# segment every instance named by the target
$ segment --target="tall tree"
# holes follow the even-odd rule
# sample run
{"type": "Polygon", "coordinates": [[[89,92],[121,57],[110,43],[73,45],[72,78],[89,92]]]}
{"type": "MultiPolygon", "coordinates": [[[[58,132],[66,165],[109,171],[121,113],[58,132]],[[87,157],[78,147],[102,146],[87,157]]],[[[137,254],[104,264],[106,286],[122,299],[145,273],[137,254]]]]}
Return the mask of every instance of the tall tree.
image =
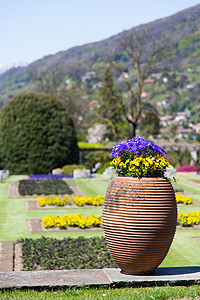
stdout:
{"type": "Polygon", "coordinates": [[[152,107],[148,107],[144,112],[138,126],[140,134],[141,135],[144,137],[148,138],[150,136],[156,137],[159,134],[160,126],[159,122],[160,120],[158,116],[158,112],[154,109],[152,107]]]}
{"type": "Polygon", "coordinates": [[[118,138],[119,134],[119,123],[121,120],[121,115],[120,98],[121,98],[114,84],[111,71],[109,65],[107,65],[104,72],[102,80],[102,86],[100,90],[99,97],[99,105],[98,109],[94,110],[97,116],[100,120],[102,123],[102,121],[107,124],[108,131],[107,135],[112,141],[113,137],[114,139],[118,138]]]}
{"type": "Polygon", "coordinates": [[[128,32],[124,32],[122,40],[119,41],[118,52],[125,53],[132,64],[134,69],[132,73],[134,73],[136,77],[132,77],[126,72],[124,72],[123,67],[116,63],[112,58],[108,56],[108,60],[113,67],[119,72],[127,87],[128,93],[128,99],[119,98],[120,104],[122,109],[123,115],[126,121],[129,125],[130,131],[130,137],[135,137],[138,124],[139,120],[141,116],[143,107],[142,98],[142,94],[145,82],[145,80],[154,69],[155,71],[155,65],[157,61],[158,63],[160,56],[164,54],[168,46],[171,44],[167,43],[167,38],[158,40],[154,40],[153,37],[149,38],[149,30],[145,28],[143,30],[139,29],[134,29],[128,32]]]}

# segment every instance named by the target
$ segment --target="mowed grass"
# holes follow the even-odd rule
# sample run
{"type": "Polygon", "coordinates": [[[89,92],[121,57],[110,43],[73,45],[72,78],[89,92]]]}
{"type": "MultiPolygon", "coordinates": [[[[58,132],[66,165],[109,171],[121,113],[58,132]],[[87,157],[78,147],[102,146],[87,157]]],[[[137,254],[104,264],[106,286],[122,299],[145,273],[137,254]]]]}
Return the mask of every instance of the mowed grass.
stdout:
{"type": "Polygon", "coordinates": [[[108,187],[109,179],[109,177],[106,177],[102,178],[102,176],[98,176],[97,174],[96,178],[91,178],[75,179],[74,181],[79,188],[88,196],[96,196],[101,195],[99,194],[105,195],[107,187],[108,187]]]}
{"type": "MultiPolygon", "coordinates": [[[[60,208],[40,210],[26,210],[26,201],[33,200],[37,200],[37,198],[30,197],[16,198],[11,199],[7,198],[7,193],[9,181],[18,180],[18,176],[14,176],[5,182],[0,183],[0,241],[4,241],[9,240],[14,241],[21,237],[23,238],[27,237],[34,238],[38,238],[42,236],[49,237],[63,238],[69,236],[76,237],[80,235],[78,232],[72,232],[62,231],[57,233],[53,232],[49,233],[48,232],[34,233],[29,234],[28,231],[27,221],[30,219],[42,219],[46,215],[63,215],[67,213],[75,214],[80,213],[84,216],[92,214],[97,215],[102,214],[102,207],[80,208],[76,208],[64,209],[60,208]]],[[[81,236],[102,236],[103,232],[82,232],[81,236]]],[[[96,190],[96,187],[94,187],[94,194],[96,190]]],[[[101,194],[105,194],[103,189],[101,194]]],[[[24,177],[20,176],[19,178],[21,179],[24,177]]]]}
{"type": "Polygon", "coordinates": [[[200,184],[196,184],[199,183],[200,183],[200,176],[199,174],[189,173],[177,173],[177,183],[175,184],[174,185],[187,191],[188,191],[188,195],[186,195],[192,198],[192,199],[200,202],[200,184]],[[193,181],[194,183],[195,184],[191,184],[191,182],[183,181],[186,180],[193,181]],[[191,191],[191,195],[190,193],[191,191]]]}
{"type": "MultiPolygon", "coordinates": [[[[77,208],[61,209],[63,208],[39,210],[27,210],[25,206],[26,201],[32,200],[37,198],[28,197],[13,199],[7,199],[7,190],[9,181],[18,180],[23,178],[23,176],[11,176],[8,180],[0,184],[0,241],[4,241],[8,240],[15,241],[19,238],[39,238],[43,236],[61,239],[68,236],[75,238],[79,236],[89,237],[96,236],[103,236],[104,232],[83,232],[70,232],[64,231],[54,232],[28,233],[27,219],[42,219],[46,214],[53,215],[58,214],[64,216],[65,213],[73,213],[71,214],[81,213],[85,216],[91,214],[98,215],[102,213],[102,207],[88,208],[81,207],[77,208]]],[[[193,266],[200,265],[200,242],[195,238],[200,236],[200,229],[183,229],[181,230],[177,230],[175,236],[172,246],[167,256],[161,266],[166,267],[177,266],[193,266]]],[[[108,185],[108,177],[98,176],[96,178],[88,179],[76,179],[75,183],[82,189],[87,196],[95,196],[100,194],[104,195],[108,185]]],[[[192,205],[182,205],[178,207],[178,212],[187,212],[200,210],[200,205],[190,206],[192,205]]],[[[192,198],[195,199],[200,196],[200,190],[196,190],[190,183],[190,187],[193,191],[192,198]]],[[[179,180],[178,185],[186,184],[179,180]]]]}
{"type": "Polygon", "coordinates": [[[184,178],[195,182],[200,183],[200,174],[198,174],[194,172],[188,172],[190,173],[184,172],[178,172],[176,175],[177,178],[184,178]]]}
{"type": "Polygon", "coordinates": [[[18,300],[24,299],[29,300],[33,300],[66,299],[92,300],[101,299],[105,299],[114,300],[118,299],[123,300],[149,300],[182,299],[199,299],[200,293],[200,285],[191,285],[187,287],[185,286],[173,286],[175,287],[168,286],[143,287],[137,288],[130,287],[116,288],[104,288],[106,287],[92,288],[85,287],[78,289],[80,288],[63,288],[47,290],[44,289],[43,291],[31,289],[17,289],[4,291],[0,291],[0,298],[3,300],[13,299],[18,300]],[[188,297],[190,298],[183,298],[188,297]]]}

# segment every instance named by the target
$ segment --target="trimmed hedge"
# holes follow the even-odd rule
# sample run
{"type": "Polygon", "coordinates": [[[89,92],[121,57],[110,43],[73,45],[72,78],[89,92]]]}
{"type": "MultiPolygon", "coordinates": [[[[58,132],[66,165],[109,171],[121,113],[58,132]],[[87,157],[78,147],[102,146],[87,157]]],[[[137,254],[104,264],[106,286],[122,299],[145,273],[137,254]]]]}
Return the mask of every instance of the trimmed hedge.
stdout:
{"type": "Polygon", "coordinates": [[[55,168],[61,167],[67,164],[77,163],[79,158],[79,150],[77,143],[76,135],[72,119],[63,101],[60,100],[53,96],[39,93],[23,93],[17,95],[7,102],[3,107],[0,116],[0,143],[1,167],[8,169],[14,174],[42,174],[51,172],[55,168]]]}

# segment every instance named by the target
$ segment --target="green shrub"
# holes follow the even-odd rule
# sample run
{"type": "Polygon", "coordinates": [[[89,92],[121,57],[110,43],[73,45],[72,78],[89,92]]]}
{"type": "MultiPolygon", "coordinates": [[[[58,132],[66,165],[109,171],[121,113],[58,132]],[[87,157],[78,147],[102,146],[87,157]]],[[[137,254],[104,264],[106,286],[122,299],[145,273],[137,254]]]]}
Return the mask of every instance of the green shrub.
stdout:
{"type": "Polygon", "coordinates": [[[62,169],[64,174],[67,174],[72,175],[74,170],[76,169],[80,169],[85,168],[83,165],[73,164],[71,165],[65,165],[62,169]]]}
{"type": "Polygon", "coordinates": [[[97,173],[102,174],[103,174],[103,173],[110,165],[110,159],[109,161],[102,163],[102,164],[97,171],[97,173]]]}
{"type": "Polygon", "coordinates": [[[166,152],[169,154],[165,157],[169,162],[172,165],[176,168],[177,168],[182,165],[186,165],[190,163],[190,152],[187,150],[181,152],[181,151],[170,150],[166,152]]]}
{"type": "Polygon", "coordinates": [[[79,150],[77,143],[76,135],[73,123],[65,104],[60,100],[53,96],[35,93],[23,93],[17,95],[7,102],[3,107],[0,116],[0,146],[1,166],[9,170],[14,174],[38,174],[49,173],[52,169],[60,167],[66,164],[77,163],[79,158],[79,150]]]}
{"type": "Polygon", "coordinates": [[[98,150],[96,151],[90,151],[88,148],[88,151],[83,151],[82,154],[82,159],[85,166],[90,169],[94,168],[96,164],[97,163],[99,162],[103,164],[105,162],[110,161],[109,154],[105,151],[98,150]]]}

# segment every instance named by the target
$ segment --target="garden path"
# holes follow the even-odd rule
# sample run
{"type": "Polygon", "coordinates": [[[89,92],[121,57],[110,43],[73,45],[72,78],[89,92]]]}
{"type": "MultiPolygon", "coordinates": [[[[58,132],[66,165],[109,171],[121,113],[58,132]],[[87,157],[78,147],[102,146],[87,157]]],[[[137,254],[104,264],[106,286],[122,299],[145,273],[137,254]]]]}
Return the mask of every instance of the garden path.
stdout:
{"type": "Polygon", "coordinates": [[[142,275],[138,276],[134,275],[128,275],[122,274],[118,268],[92,269],[61,270],[31,271],[7,272],[0,272],[0,288],[20,288],[29,287],[27,288],[36,287],[49,288],[56,287],[89,286],[93,287],[108,286],[112,287],[133,286],[162,286],[167,284],[178,285],[185,285],[198,284],[200,280],[200,267],[172,267],[170,268],[158,268],[153,275],[142,275]]]}

